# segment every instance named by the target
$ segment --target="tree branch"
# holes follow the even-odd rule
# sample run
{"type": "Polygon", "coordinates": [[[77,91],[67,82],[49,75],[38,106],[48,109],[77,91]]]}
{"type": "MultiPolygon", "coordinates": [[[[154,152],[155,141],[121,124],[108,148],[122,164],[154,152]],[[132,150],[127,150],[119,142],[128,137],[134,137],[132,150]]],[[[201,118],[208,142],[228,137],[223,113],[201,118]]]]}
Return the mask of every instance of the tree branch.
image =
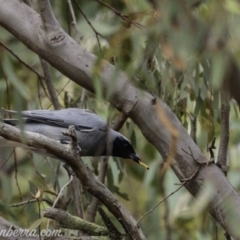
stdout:
{"type": "MultiPolygon", "coordinates": [[[[88,206],[87,211],[87,220],[91,222],[94,222],[95,220],[97,209],[98,209],[99,201],[98,199],[94,197],[92,200],[91,204],[88,206]]],[[[101,161],[100,169],[98,177],[98,180],[103,183],[104,183],[105,178],[108,166],[108,157],[103,157],[101,161]]],[[[127,115],[126,115],[123,113],[121,113],[112,125],[113,126],[111,126],[113,130],[118,131],[120,130],[127,119],[127,115]]]]}
{"type": "Polygon", "coordinates": [[[217,165],[221,168],[225,175],[226,175],[228,170],[227,161],[227,154],[229,138],[229,125],[230,105],[230,95],[228,89],[225,89],[224,84],[221,90],[221,133],[220,144],[218,154],[217,165]]]}
{"type": "Polygon", "coordinates": [[[72,1],[71,0],[67,0],[68,6],[69,9],[71,14],[72,20],[72,25],[74,28],[77,34],[77,41],[80,45],[80,43],[83,38],[83,36],[80,32],[77,27],[77,24],[74,10],[72,5],[72,1]]]}
{"type": "Polygon", "coordinates": [[[141,230],[138,226],[135,220],[128,211],[108,189],[94,177],[93,173],[87,168],[81,159],[79,155],[76,155],[73,151],[69,151],[69,149],[58,142],[58,141],[51,139],[39,134],[28,132],[24,132],[24,139],[22,139],[22,132],[14,127],[5,124],[0,121],[0,136],[1,136],[9,140],[18,142],[26,144],[27,146],[36,148],[43,149],[49,153],[66,162],[72,169],[87,191],[88,191],[94,196],[98,198],[118,220],[122,225],[126,232],[130,235],[132,239],[141,240],[145,238],[141,230]]]}
{"type": "Polygon", "coordinates": [[[59,24],[52,10],[51,5],[49,0],[40,0],[38,1],[40,14],[42,20],[45,31],[50,33],[52,32],[54,28],[60,28],[59,24]]]}
{"type": "Polygon", "coordinates": [[[85,221],[78,217],[72,215],[65,211],[58,209],[53,208],[49,208],[44,211],[44,217],[48,218],[53,219],[59,223],[61,227],[69,229],[77,230],[81,230],[85,233],[90,236],[108,236],[109,234],[107,228],[98,225],[85,221]]]}
{"type": "Polygon", "coordinates": [[[61,107],[58,101],[58,100],[55,89],[54,88],[51,77],[49,69],[48,63],[40,57],[40,60],[44,75],[46,84],[51,100],[52,103],[54,107],[54,109],[58,110],[62,108],[61,107]]]}

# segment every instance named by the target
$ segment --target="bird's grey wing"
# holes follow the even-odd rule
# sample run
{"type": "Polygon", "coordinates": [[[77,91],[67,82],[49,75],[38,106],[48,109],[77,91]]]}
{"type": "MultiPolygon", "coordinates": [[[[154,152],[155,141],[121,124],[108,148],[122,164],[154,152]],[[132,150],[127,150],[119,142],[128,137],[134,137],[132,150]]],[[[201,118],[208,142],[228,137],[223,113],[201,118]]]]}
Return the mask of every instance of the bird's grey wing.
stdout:
{"type": "MultiPolygon", "coordinates": [[[[85,109],[69,108],[70,109],[54,110],[41,110],[25,111],[21,112],[22,117],[23,116],[25,124],[28,123],[42,123],[48,125],[57,126],[65,128],[69,128],[69,125],[74,125],[77,131],[91,131],[95,129],[106,131],[107,127],[106,123],[98,116],[95,114],[85,109]]],[[[11,113],[15,113],[17,112],[11,111],[7,111],[11,113]]]]}
{"type": "MultiPolygon", "coordinates": [[[[93,156],[102,155],[106,146],[107,137],[108,133],[108,128],[106,123],[97,115],[89,111],[81,109],[74,109],[53,110],[37,110],[20,112],[24,121],[24,130],[28,131],[42,134],[46,136],[57,140],[63,143],[68,143],[72,140],[69,137],[62,135],[62,131],[66,131],[66,129],[71,125],[75,126],[79,144],[82,150],[81,153],[82,156],[93,156]]],[[[17,120],[9,120],[9,124],[13,124],[18,127],[17,120]]]]}

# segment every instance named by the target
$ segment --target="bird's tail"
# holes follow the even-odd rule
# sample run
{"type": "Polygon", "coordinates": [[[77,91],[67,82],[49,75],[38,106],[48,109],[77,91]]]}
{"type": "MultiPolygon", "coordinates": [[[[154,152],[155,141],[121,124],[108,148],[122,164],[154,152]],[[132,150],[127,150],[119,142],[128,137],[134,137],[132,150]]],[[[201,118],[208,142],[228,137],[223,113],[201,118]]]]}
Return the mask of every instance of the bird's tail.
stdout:
{"type": "Polygon", "coordinates": [[[3,122],[10,125],[15,126],[20,122],[16,119],[3,119],[3,122]]]}
{"type": "MultiPolygon", "coordinates": [[[[10,125],[15,126],[19,123],[19,120],[18,119],[14,119],[10,118],[12,119],[3,119],[3,122],[10,125]]],[[[7,113],[10,115],[15,114],[19,114],[19,112],[12,110],[6,110],[2,108],[2,110],[1,108],[2,112],[7,113]]]]}

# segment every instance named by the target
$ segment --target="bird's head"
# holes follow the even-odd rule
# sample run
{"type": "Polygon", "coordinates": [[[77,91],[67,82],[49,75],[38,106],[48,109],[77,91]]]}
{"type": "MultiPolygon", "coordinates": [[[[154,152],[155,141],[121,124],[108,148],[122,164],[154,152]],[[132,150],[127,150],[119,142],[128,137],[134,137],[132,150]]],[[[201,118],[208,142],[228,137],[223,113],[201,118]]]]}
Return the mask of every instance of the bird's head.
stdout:
{"type": "Polygon", "coordinates": [[[139,157],[136,153],[133,147],[128,139],[123,136],[124,135],[119,134],[113,141],[112,146],[112,155],[116,157],[120,157],[126,159],[130,159],[136,162],[141,165],[147,169],[149,169],[149,167],[141,161],[139,157]]]}

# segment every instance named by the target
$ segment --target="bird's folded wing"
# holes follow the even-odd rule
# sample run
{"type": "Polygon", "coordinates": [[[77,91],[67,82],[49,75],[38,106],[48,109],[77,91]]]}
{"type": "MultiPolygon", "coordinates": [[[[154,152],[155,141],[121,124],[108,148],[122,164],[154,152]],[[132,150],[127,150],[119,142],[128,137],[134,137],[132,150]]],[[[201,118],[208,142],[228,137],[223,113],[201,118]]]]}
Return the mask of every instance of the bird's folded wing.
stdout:
{"type": "MultiPolygon", "coordinates": [[[[67,128],[71,125],[75,126],[76,130],[85,132],[90,131],[92,131],[97,128],[104,131],[108,129],[107,128],[104,122],[100,121],[97,119],[95,119],[99,121],[88,121],[85,119],[92,119],[92,117],[99,118],[98,116],[93,113],[90,112],[82,109],[65,109],[57,111],[42,110],[24,111],[20,113],[23,117],[25,123],[40,123],[53,126],[57,126],[67,128]],[[91,118],[85,118],[90,114],[92,114],[91,118]],[[98,125],[94,124],[94,122],[98,122],[98,125]]],[[[11,113],[18,114],[18,112],[10,110],[5,110],[6,112],[11,113]]]]}

